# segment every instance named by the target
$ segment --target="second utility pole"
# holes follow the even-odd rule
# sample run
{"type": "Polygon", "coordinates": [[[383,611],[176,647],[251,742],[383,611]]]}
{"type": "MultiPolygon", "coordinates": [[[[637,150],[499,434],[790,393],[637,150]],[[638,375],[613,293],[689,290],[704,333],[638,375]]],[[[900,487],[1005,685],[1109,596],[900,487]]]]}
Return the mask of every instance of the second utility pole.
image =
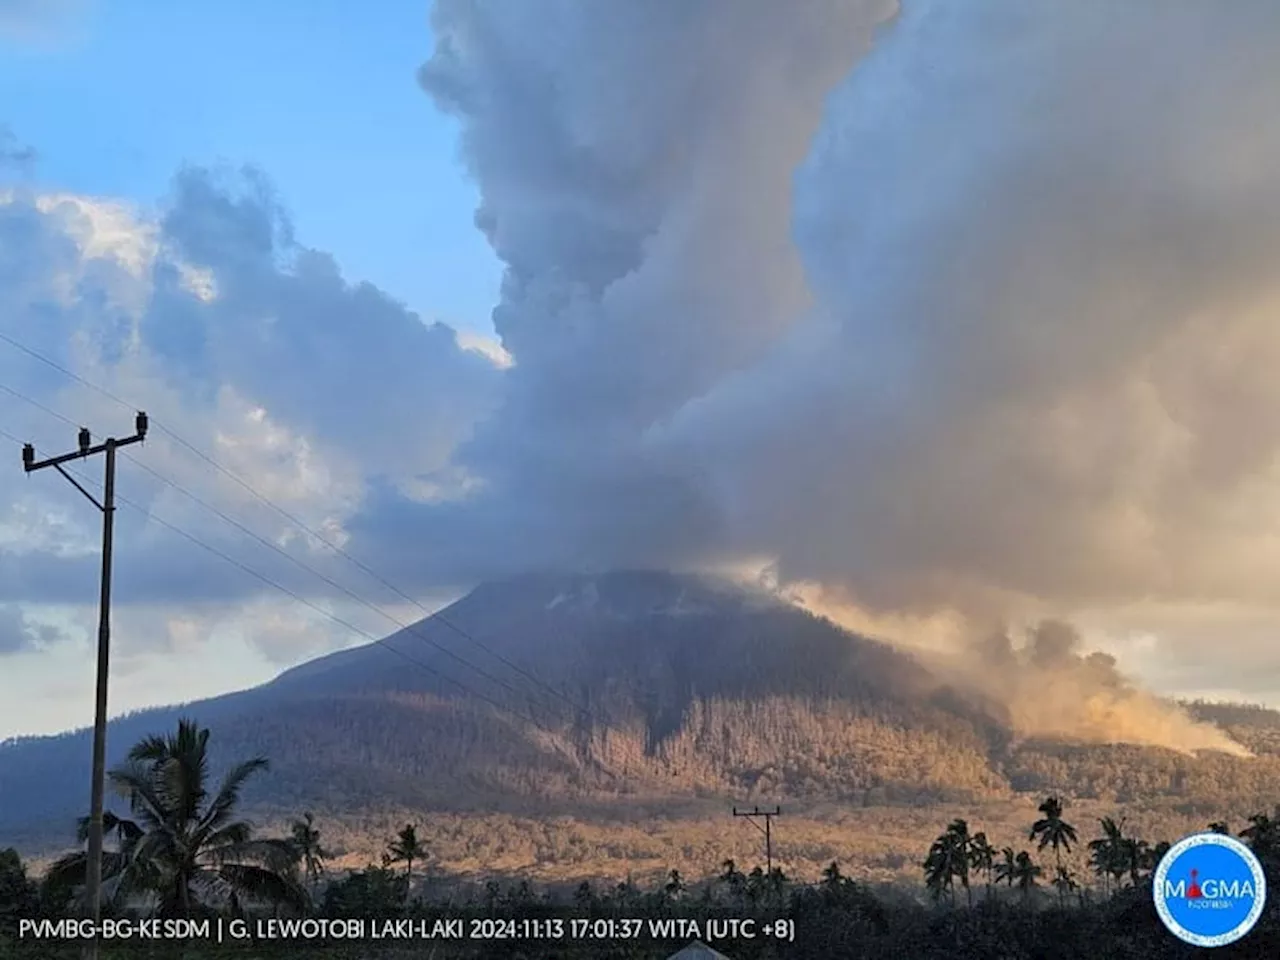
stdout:
{"type": "Polygon", "coordinates": [[[102,856],[104,839],[103,818],[105,778],[105,754],[110,634],[110,611],[116,452],[118,448],[143,441],[148,423],[146,413],[138,412],[135,422],[135,435],[121,440],[110,438],[93,447],[88,428],[80,428],[77,451],[36,462],[34,446],[25,443],[22,453],[24,469],[27,473],[52,466],[103,513],[103,541],[98,631],[91,791],[85,890],[89,911],[95,926],[94,937],[85,953],[92,959],[98,956],[98,927],[101,917],[102,856]],[[63,463],[98,454],[105,453],[104,498],[101,503],[62,467],[63,463]]]}
{"type": "Polygon", "coordinates": [[[774,810],[761,810],[757,805],[752,811],[739,811],[734,806],[732,814],[736,817],[747,817],[759,830],[759,825],[755,823],[755,818],[763,818],[765,822],[764,832],[766,843],[767,871],[766,875],[771,877],[773,872],[772,861],[771,828],[771,821],[773,817],[780,816],[782,812],[780,806],[776,806],[774,810]]]}

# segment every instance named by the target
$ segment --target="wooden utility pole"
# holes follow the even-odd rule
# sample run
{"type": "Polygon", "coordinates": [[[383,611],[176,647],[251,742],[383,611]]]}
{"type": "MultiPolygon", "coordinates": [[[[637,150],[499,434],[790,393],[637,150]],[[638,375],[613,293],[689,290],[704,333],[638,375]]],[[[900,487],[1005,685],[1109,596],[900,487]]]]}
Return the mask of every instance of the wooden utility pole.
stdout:
{"type": "Polygon", "coordinates": [[[110,611],[116,452],[118,448],[140,442],[145,438],[148,422],[146,414],[140,411],[135,418],[135,435],[124,439],[109,438],[94,446],[88,428],[80,428],[77,451],[36,462],[34,446],[25,443],[22,453],[24,470],[28,473],[48,467],[54,468],[99,509],[103,516],[103,546],[100,589],[90,807],[85,891],[89,912],[95,926],[95,936],[86,950],[86,956],[94,960],[98,957],[98,928],[101,918],[101,903],[105,758],[110,632],[110,611]],[[105,453],[104,498],[101,503],[61,466],[65,463],[98,454],[105,453]]]}
{"type": "Polygon", "coordinates": [[[748,818],[750,822],[764,833],[766,844],[767,872],[765,876],[772,876],[772,869],[771,821],[775,817],[781,816],[782,812],[780,806],[775,806],[774,810],[762,810],[757,806],[749,811],[740,811],[734,806],[732,816],[748,818]],[[756,821],[757,817],[765,820],[765,825],[762,829],[756,821]]]}

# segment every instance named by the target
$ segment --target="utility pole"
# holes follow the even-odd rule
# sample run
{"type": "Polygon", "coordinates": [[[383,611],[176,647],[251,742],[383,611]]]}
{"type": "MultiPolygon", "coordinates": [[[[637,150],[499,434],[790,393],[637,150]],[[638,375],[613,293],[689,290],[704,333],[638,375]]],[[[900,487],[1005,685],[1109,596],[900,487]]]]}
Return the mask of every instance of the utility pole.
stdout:
{"type": "Polygon", "coordinates": [[[110,631],[110,604],[116,452],[119,448],[143,441],[149,422],[145,412],[138,412],[135,421],[135,435],[124,439],[108,438],[101,444],[92,445],[89,429],[81,427],[76,451],[36,462],[34,446],[24,444],[22,455],[24,470],[27,474],[48,467],[55,469],[100,510],[103,516],[103,545],[100,590],[90,811],[86,873],[86,895],[89,911],[95,925],[95,934],[85,954],[93,960],[99,955],[97,930],[101,917],[101,903],[105,758],[110,631]],[[99,501],[62,468],[62,464],[98,454],[105,454],[103,502],[99,501]]]}
{"type": "Polygon", "coordinates": [[[773,818],[783,815],[780,806],[775,806],[774,810],[762,810],[757,806],[749,811],[740,811],[734,806],[732,816],[749,818],[750,822],[764,833],[766,842],[767,876],[771,877],[773,869],[772,864],[771,824],[773,818]],[[755,818],[763,818],[766,825],[761,829],[755,818]]]}

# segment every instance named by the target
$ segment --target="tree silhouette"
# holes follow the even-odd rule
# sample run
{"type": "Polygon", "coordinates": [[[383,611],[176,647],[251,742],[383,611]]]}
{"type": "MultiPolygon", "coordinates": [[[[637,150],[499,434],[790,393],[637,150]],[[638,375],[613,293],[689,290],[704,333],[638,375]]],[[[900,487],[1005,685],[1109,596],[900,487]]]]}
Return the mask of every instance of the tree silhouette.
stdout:
{"type": "Polygon", "coordinates": [[[767,879],[762,868],[758,865],[746,876],[745,891],[747,899],[753,906],[762,899],[766,891],[767,879]]]}
{"type": "Polygon", "coordinates": [[[1014,881],[1024,897],[1028,897],[1037,884],[1037,878],[1042,874],[1042,868],[1036,865],[1027,851],[1020,851],[1015,860],[1013,877],[1014,881]]]}
{"type": "Polygon", "coordinates": [[[1240,832],[1239,836],[1248,842],[1249,846],[1270,874],[1274,873],[1276,865],[1280,862],[1280,821],[1264,813],[1257,813],[1248,818],[1249,826],[1240,832]]]}
{"type": "Polygon", "coordinates": [[[419,861],[425,859],[428,854],[428,850],[424,842],[418,838],[415,826],[411,824],[407,824],[388,845],[385,861],[388,865],[406,863],[406,871],[405,875],[408,885],[412,886],[412,867],[415,860],[419,861]]]}
{"type": "Polygon", "coordinates": [[[973,896],[969,885],[970,847],[971,842],[966,821],[958,818],[933,842],[922,865],[926,886],[937,900],[946,892],[954,903],[954,884],[957,879],[965,889],[971,904],[973,896]]]}
{"type": "Polygon", "coordinates": [[[1015,853],[1012,848],[1007,847],[1002,850],[1002,860],[995,867],[995,884],[1004,883],[1011,888],[1017,877],[1017,862],[1015,853]]]}
{"type": "Polygon", "coordinates": [[[992,873],[994,866],[995,850],[990,844],[985,833],[980,831],[973,836],[969,845],[969,865],[974,872],[983,876],[986,884],[988,895],[992,884],[992,873]]]}
{"type": "Polygon", "coordinates": [[[29,917],[36,913],[38,898],[36,885],[28,878],[25,866],[15,849],[0,849],[0,931],[17,926],[18,921],[24,917],[29,917]]]}
{"type": "Polygon", "coordinates": [[[1141,854],[1143,862],[1143,870],[1153,873],[1170,848],[1171,844],[1166,841],[1162,841],[1150,847],[1143,843],[1141,854]]]}
{"type": "Polygon", "coordinates": [[[822,883],[826,888],[831,889],[838,888],[846,882],[846,878],[842,875],[837,862],[833,861],[828,867],[824,868],[822,875],[823,877],[822,883]]]}
{"type": "Polygon", "coordinates": [[[723,864],[723,871],[716,880],[727,889],[731,900],[734,904],[741,905],[746,897],[746,877],[737,867],[734,859],[726,859],[723,864]]]}
{"type": "Polygon", "coordinates": [[[1078,840],[1075,828],[1063,819],[1064,803],[1058,796],[1052,796],[1045,799],[1038,808],[1043,817],[1033,824],[1029,836],[1031,840],[1039,840],[1038,850],[1043,851],[1046,846],[1052,846],[1057,866],[1061,870],[1062,864],[1061,854],[1063,850],[1070,854],[1072,844],[1078,840]]]}
{"type": "Polygon", "coordinates": [[[315,827],[313,813],[307,812],[301,820],[294,821],[291,826],[290,842],[302,867],[313,895],[325,870],[325,862],[331,855],[321,846],[319,830],[315,827]]]}
{"type": "Polygon", "coordinates": [[[407,884],[404,875],[387,867],[371,865],[364,870],[353,872],[341,879],[331,883],[326,887],[321,906],[321,913],[326,916],[359,917],[385,919],[402,915],[407,894],[407,884]]]}
{"type": "MultiPolygon", "coordinates": [[[[203,902],[266,902],[303,909],[308,899],[296,877],[297,855],[291,843],[283,839],[253,839],[251,824],[234,818],[243,787],[253,775],[268,768],[266,758],[255,758],[232,767],[212,796],[208,790],[208,730],[184,718],[173,735],[145,737],[132,748],[125,763],[108,773],[109,784],[128,801],[132,819],[106,813],[103,832],[116,838],[118,848],[103,855],[103,900],[122,904],[142,897],[151,901],[158,915],[188,917],[203,902]]],[[[83,884],[88,856],[79,852],[64,856],[49,869],[54,883],[83,884]]],[[[80,820],[79,839],[84,843],[88,834],[88,818],[80,820]]]]}
{"type": "Polygon", "coordinates": [[[1108,817],[1098,820],[1104,835],[1088,844],[1090,852],[1090,864],[1095,874],[1103,880],[1105,890],[1109,890],[1111,885],[1119,886],[1129,867],[1130,856],[1129,840],[1123,834],[1123,821],[1118,822],[1112,818],[1108,817]]]}
{"type": "Polygon", "coordinates": [[[790,880],[780,866],[774,866],[765,879],[766,889],[769,895],[775,903],[781,903],[784,897],[787,885],[790,880]]]}

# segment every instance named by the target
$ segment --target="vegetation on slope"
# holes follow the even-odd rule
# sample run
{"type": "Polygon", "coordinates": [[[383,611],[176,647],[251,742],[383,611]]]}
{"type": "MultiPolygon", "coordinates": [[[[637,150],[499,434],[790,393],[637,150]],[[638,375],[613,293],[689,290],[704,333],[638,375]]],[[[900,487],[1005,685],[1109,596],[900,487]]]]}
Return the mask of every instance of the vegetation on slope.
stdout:
{"type": "MultiPolygon", "coordinates": [[[[953,819],[916,860],[917,887],[877,887],[846,875],[836,861],[809,882],[800,882],[783,868],[742,870],[731,858],[712,876],[692,876],[673,868],[645,888],[633,881],[537,888],[527,880],[492,878],[463,884],[431,873],[435,835],[430,825],[406,824],[387,840],[381,861],[347,873],[331,870],[323,829],[310,814],[294,820],[287,837],[256,839],[252,827],[237,815],[240,787],[265,767],[260,759],[237,764],[216,791],[207,782],[207,731],[186,723],[173,735],[140,741],[110,779],[136,817],[111,821],[113,843],[107,861],[107,916],[256,918],[298,916],[434,919],[444,917],[560,920],[638,919],[645,933],[623,942],[520,941],[444,945],[439,957],[664,957],[692,932],[706,932],[709,920],[755,918],[760,925],[781,918],[795,922],[796,942],[780,944],[765,936],[717,943],[738,960],[862,955],[911,958],[1093,958],[1184,958],[1194,954],[1160,927],[1150,898],[1150,875],[1172,838],[1141,838],[1123,819],[1101,818],[1091,835],[1062,797],[1048,796],[1024,829],[1022,846],[999,846],[986,831],[962,818],[953,819]],[[683,927],[649,928],[649,921],[669,924],[679,919],[683,927]]],[[[19,919],[76,915],[82,854],[69,854],[36,885],[13,850],[0,852],[0,955],[49,958],[74,955],[75,948],[13,937],[19,919]]],[[[127,948],[130,957],[291,956],[304,945],[259,943],[218,949],[189,943],[127,948]]],[[[1256,812],[1238,832],[1262,860],[1270,884],[1280,883],[1280,819],[1256,812]]],[[[1268,956],[1280,949],[1280,912],[1273,901],[1258,927],[1241,942],[1220,952],[1223,957],[1268,956]]],[[[307,956],[358,957],[413,955],[382,944],[305,946],[307,956]]],[[[1215,821],[1209,828],[1229,833],[1230,825],[1215,821]]]]}

